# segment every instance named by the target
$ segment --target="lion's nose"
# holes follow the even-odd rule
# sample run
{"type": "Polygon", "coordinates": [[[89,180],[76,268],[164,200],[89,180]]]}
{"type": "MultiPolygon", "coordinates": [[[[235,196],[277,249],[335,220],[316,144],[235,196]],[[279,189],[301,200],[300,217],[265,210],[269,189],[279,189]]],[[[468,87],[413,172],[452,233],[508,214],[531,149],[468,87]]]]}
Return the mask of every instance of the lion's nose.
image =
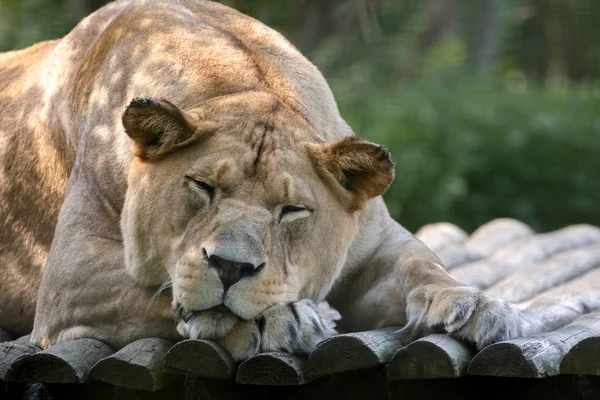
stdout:
{"type": "Polygon", "coordinates": [[[204,254],[208,258],[210,265],[218,270],[219,277],[224,287],[225,292],[234,284],[244,277],[249,277],[258,274],[264,266],[264,263],[256,265],[251,263],[232,261],[213,253],[214,254],[209,254],[203,249],[204,254]]]}

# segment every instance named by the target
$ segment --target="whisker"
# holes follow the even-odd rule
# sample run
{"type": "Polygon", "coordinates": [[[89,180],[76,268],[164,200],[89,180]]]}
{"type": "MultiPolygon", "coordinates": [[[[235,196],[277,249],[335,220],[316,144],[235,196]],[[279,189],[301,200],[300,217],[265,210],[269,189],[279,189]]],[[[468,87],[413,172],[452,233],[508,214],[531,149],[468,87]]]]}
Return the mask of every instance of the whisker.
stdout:
{"type": "Polygon", "coordinates": [[[183,306],[179,303],[177,304],[179,304],[177,308],[175,310],[174,315],[174,319],[177,320],[181,320],[182,318],[183,310],[183,306]]]}
{"type": "Polygon", "coordinates": [[[166,290],[172,288],[172,282],[170,276],[167,276],[164,281],[157,289],[151,298],[145,313],[145,317],[147,314],[151,307],[155,305],[161,293],[166,290]]]}
{"type": "Polygon", "coordinates": [[[290,283],[286,282],[286,284],[297,291],[297,293],[300,293],[300,289],[294,285],[290,283]]]}

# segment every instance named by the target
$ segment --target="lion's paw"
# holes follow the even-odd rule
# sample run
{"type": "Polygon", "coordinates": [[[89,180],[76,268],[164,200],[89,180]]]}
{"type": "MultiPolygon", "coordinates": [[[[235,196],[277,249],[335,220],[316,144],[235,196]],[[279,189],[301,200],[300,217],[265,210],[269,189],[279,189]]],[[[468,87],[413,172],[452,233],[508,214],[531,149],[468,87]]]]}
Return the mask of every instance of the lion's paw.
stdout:
{"type": "Polygon", "coordinates": [[[203,311],[194,313],[183,313],[183,319],[179,323],[177,327],[178,332],[185,338],[195,339],[216,340],[224,338],[240,320],[240,318],[231,313],[226,313],[210,311],[203,311]]]}
{"type": "Polygon", "coordinates": [[[308,354],[321,341],[336,334],[335,327],[335,321],[340,319],[339,314],[325,303],[315,304],[309,300],[301,300],[294,302],[280,303],[269,308],[254,320],[240,322],[235,326],[222,342],[225,347],[232,355],[235,360],[243,360],[259,353],[274,351],[279,351],[297,354],[308,354]]]}
{"type": "Polygon", "coordinates": [[[416,321],[416,325],[422,326],[424,330],[430,332],[441,328],[446,332],[457,338],[473,342],[480,349],[492,343],[511,339],[522,335],[524,321],[515,305],[483,295],[477,288],[463,286],[457,287],[442,288],[432,285],[428,285],[414,291],[408,298],[407,311],[410,321],[416,321]]]}

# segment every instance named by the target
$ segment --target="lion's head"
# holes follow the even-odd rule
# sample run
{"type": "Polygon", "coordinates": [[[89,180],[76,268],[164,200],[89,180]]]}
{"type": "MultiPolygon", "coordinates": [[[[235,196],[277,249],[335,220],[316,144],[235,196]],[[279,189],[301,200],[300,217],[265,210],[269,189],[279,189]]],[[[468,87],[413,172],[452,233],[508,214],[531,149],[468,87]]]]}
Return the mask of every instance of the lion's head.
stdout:
{"type": "Polygon", "coordinates": [[[135,157],[130,168],[126,198],[121,221],[126,257],[126,268],[133,278],[144,285],[159,285],[169,278],[172,283],[174,300],[187,312],[204,312],[208,319],[205,337],[217,336],[231,328],[239,319],[250,320],[275,303],[303,298],[321,300],[326,296],[342,269],[350,245],[357,230],[357,214],[370,198],[380,195],[393,180],[393,165],[386,150],[380,146],[354,137],[327,144],[303,117],[289,108],[274,95],[266,92],[245,92],[205,101],[196,107],[183,111],[166,100],[134,99],[123,114],[124,128],[132,140],[135,157]]]}

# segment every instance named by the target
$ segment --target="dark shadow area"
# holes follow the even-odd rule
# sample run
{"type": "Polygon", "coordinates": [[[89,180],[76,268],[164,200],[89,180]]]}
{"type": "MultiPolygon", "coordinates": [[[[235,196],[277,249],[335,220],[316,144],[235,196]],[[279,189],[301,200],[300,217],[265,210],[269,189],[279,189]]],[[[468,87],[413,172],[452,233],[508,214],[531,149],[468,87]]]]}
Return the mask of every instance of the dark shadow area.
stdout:
{"type": "Polygon", "coordinates": [[[565,375],[541,379],[513,379],[478,377],[468,377],[457,379],[435,380],[415,380],[386,382],[383,370],[379,369],[357,371],[321,379],[298,387],[282,386],[261,386],[239,385],[227,380],[204,380],[188,377],[184,384],[173,386],[154,393],[124,389],[97,382],[81,385],[40,384],[24,385],[13,384],[3,385],[0,394],[5,400],[20,399],[54,399],[58,400],[85,399],[93,400],[98,399],[114,400],[129,399],[149,400],[176,399],[186,400],[217,399],[239,400],[252,399],[279,399],[302,400],[372,399],[433,400],[439,399],[474,400],[478,399],[501,400],[594,400],[600,398],[600,377],[565,375]]]}

